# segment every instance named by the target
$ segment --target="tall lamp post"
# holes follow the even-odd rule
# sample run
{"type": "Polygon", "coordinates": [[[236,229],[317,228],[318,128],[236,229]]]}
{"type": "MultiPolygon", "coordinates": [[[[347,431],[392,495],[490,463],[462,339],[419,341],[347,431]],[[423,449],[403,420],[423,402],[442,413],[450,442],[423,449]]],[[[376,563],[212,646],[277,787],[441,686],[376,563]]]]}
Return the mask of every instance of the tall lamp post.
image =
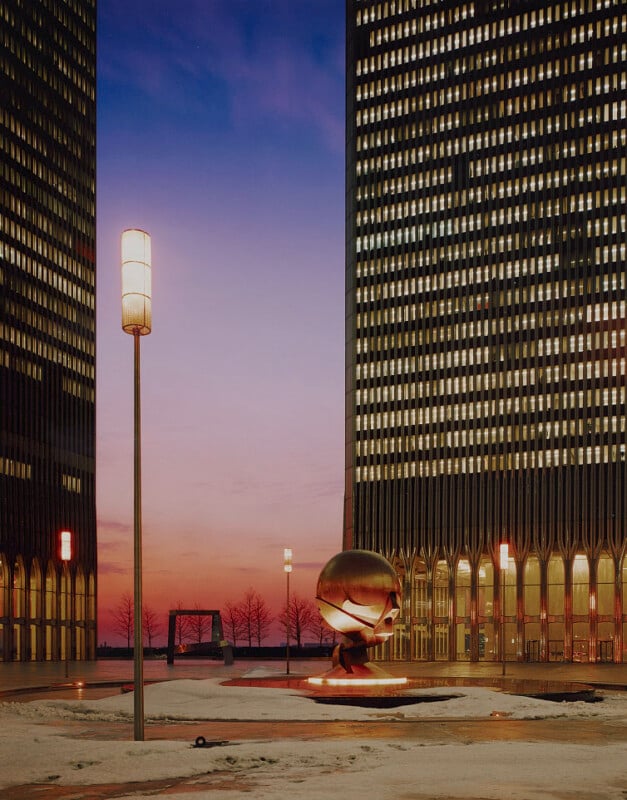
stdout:
{"type": "Polygon", "coordinates": [[[134,740],[144,741],[143,653],[142,608],[142,533],[141,510],[141,418],[140,395],[140,337],[151,333],[152,324],[151,285],[151,242],[149,234],[139,229],[129,229],[122,232],[121,245],[122,304],[122,330],[134,337],[134,740]]]}
{"type": "MultiPolygon", "coordinates": [[[[69,563],[72,557],[72,532],[65,530],[60,532],[59,543],[59,554],[62,562],[69,563]]],[[[67,630],[64,630],[64,636],[66,637],[65,656],[65,679],[69,678],[69,663],[71,646],[68,646],[68,639],[67,630]]],[[[66,608],[66,619],[67,617],[67,585],[65,598],[66,608]]],[[[70,623],[70,643],[71,641],[71,621],[70,623]]]]}
{"type": "Polygon", "coordinates": [[[509,551],[508,543],[500,543],[500,569],[502,581],[501,600],[501,631],[502,653],[502,675],[506,675],[505,629],[505,582],[506,574],[508,569],[509,551]]]}
{"type": "Polygon", "coordinates": [[[290,593],[289,582],[290,574],[292,571],[292,550],[288,548],[284,548],[284,570],[286,574],[286,650],[286,674],[290,675],[290,593]]]}

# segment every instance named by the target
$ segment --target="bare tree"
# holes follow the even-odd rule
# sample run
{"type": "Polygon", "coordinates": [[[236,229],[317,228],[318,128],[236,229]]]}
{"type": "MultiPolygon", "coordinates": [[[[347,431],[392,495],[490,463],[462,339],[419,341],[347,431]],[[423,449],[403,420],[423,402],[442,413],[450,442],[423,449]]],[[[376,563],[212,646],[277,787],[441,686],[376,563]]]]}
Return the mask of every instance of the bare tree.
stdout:
{"type": "Polygon", "coordinates": [[[221,615],[226,636],[233,646],[237,646],[237,641],[245,634],[245,623],[242,617],[241,610],[236,606],[229,602],[225,604],[224,612],[221,615]]]}
{"type": "MultiPolygon", "coordinates": [[[[190,637],[192,633],[190,619],[188,616],[177,615],[175,618],[175,641],[179,646],[190,637]]],[[[180,600],[175,608],[179,611],[185,610],[180,600]]]]}
{"type": "Polygon", "coordinates": [[[318,610],[317,612],[313,617],[310,624],[307,629],[309,633],[311,633],[317,644],[321,645],[328,644],[335,646],[337,642],[337,633],[326,621],[322,616],[318,610]]]}
{"type": "MultiPolygon", "coordinates": [[[[297,648],[301,647],[304,634],[310,629],[311,625],[317,614],[317,608],[313,601],[301,597],[297,595],[290,596],[289,609],[290,637],[295,639],[297,648]]],[[[284,606],[281,619],[281,626],[287,634],[287,608],[284,606]]]]}
{"type": "Polygon", "coordinates": [[[127,592],[123,594],[118,605],[113,612],[113,623],[112,627],[113,631],[126,640],[128,649],[130,649],[134,631],[134,603],[131,594],[127,592]]]}
{"type": "Polygon", "coordinates": [[[241,617],[242,625],[241,635],[248,643],[248,647],[252,646],[255,640],[259,647],[262,641],[268,636],[270,628],[274,618],[264,600],[256,591],[250,588],[241,602],[237,604],[236,608],[241,617]]]}
{"type": "Polygon", "coordinates": [[[256,594],[255,601],[253,606],[254,618],[254,625],[255,637],[257,642],[257,646],[261,646],[262,641],[268,636],[272,622],[274,621],[274,617],[264,600],[259,594],[256,594]]]}
{"type": "Polygon", "coordinates": [[[152,608],[146,605],[143,605],[142,613],[143,633],[144,638],[149,648],[152,648],[153,639],[162,633],[162,627],[157,614],[152,608]]]}
{"type": "MultiPolygon", "coordinates": [[[[212,629],[212,624],[213,620],[211,615],[199,615],[201,614],[189,617],[189,626],[190,634],[194,642],[198,644],[202,643],[204,637],[208,632],[211,637],[212,629]]],[[[194,606],[195,611],[202,610],[199,604],[197,602],[194,606]]]]}

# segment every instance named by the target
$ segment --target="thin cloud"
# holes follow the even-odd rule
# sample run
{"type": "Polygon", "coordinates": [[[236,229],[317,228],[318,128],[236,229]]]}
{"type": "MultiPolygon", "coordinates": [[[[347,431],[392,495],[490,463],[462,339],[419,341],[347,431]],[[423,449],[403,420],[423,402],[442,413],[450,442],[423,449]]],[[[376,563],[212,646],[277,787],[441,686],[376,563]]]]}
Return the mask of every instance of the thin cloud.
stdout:
{"type": "Polygon", "coordinates": [[[123,33],[115,38],[116,47],[110,47],[108,38],[103,34],[100,50],[100,75],[114,84],[132,85],[157,105],[170,107],[186,114],[204,114],[217,103],[223,105],[226,117],[235,128],[248,130],[269,124],[295,126],[316,132],[333,152],[343,152],[344,142],[343,100],[344,96],[343,54],[344,50],[343,24],[330,25],[328,20],[343,23],[343,13],[331,4],[312,4],[308,12],[301,3],[296,11],[290,3],[259,4],[256,9],[249,3],[186,1],[178,8],[178,15],[172,15],[170,3],[151,3],[151,14],[143,15],[141,2],[130,5],[115,2],[102,14],[104,26],[123,33]],[[133,12],[141,18],[143,37],[137,40],[133,12]]]}
{"type": "Polygon", "coordinates": [[[98,571],[99,576],[110,575],[123,575],[130,574],[130,567],[127,565],[122,565],[111,562],[99,562],[98,571]]]}
{"type": "Polygon", "coordinates": [[[337,496],[342,497],[344,490],[344,482],[340,479],[333,479],[331,480],[315,482],[309,485],[308,489],[311,497],[318,498],[337,496]]]}
{"type": "MultiPolygon", "coordinates": [[[[111,532],[125,534],[132,532],[133,528],[130,523],[106,519],[97,519],[97,526],[98,530],[104,530],[111,532]]],[[[110,545],[113,543],[106,543],[110,545]]]]}
{"type": "Polygon", "coordinates": [[[321,570],[325,562],[312,561],[298,562],[294,561],[294,567],[299,569],[310,570],[321,570]]]}

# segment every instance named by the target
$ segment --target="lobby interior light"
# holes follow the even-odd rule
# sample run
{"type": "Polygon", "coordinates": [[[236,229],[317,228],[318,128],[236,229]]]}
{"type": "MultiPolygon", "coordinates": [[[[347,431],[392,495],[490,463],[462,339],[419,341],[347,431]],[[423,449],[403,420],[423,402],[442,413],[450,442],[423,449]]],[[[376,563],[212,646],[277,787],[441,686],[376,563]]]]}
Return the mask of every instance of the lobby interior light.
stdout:
{"type": "Polygon", "coordinates": [[[149,234],[139,229],[130,229],[123,231],[121,241],[122,308],[122,327],[125,332],[132,334],[146,335],[151,332],[152,324],[152,307],[151,252],[151,240],[149,234]]]}

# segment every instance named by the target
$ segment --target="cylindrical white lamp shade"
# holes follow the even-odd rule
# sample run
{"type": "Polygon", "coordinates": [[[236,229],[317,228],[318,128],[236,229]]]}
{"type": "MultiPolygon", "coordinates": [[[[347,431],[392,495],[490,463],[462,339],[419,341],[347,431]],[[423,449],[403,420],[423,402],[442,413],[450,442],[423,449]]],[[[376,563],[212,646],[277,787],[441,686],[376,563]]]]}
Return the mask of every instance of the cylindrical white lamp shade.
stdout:
{"type": "Polygon", "coordinates": [[[284,571],[287,573],[292,571],[292,550],[288,548],[284,548],[284,571]]]}
{"type": "Polygon", "coordinates": [[[122,329],[129,334],[147,335],[151,332],[152,322],[151,283],[151,242],[150,235],[142,230],[133,229],[123,231],[121,241],[122,301],[122,329]]]}

